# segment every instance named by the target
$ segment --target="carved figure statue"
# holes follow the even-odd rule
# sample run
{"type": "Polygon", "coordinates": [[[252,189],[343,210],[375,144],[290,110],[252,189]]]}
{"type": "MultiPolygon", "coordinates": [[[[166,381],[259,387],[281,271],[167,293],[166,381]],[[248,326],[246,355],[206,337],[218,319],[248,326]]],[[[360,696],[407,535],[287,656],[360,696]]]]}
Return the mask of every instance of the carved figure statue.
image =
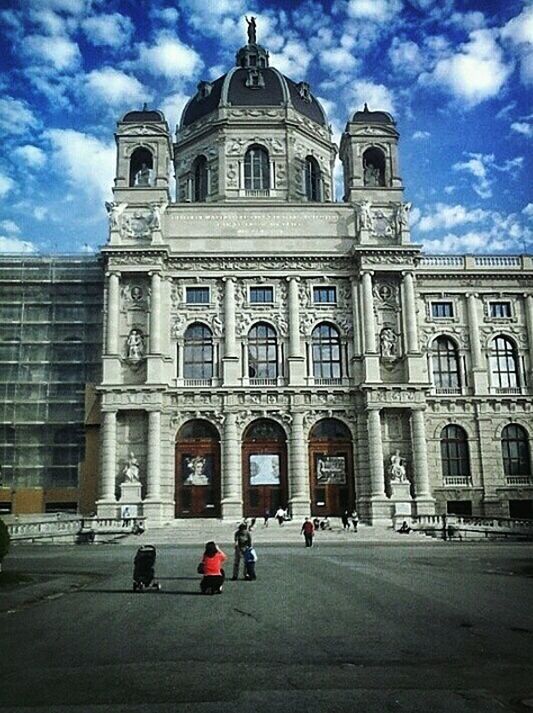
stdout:
{"type": "Polygon", "coordinates": [[[390,459],[389,474],[391,481],[398,482],[407,482],[406,469],[406,460],[400,456],[400,451],[397,449],[390,459]]]}
{"type": "Polygon", "coordinates": [[[370,187],[380,186],[380,170],[372,164],[365,162],[364,165],[364,185],[370,187]]]}
{"type": "Polygon", "coordinates": [[[123,474],[127,482],[139,482],[139,465],[138,461],[132,451],[128,459],[127,463],[123,470],[123,474]]]}
{"type": "Polygon", "coordinates": [[[129,359],[142,359],[144,355],[144,342],[143,337],[140,331],[136,329],[132,329],[127,339],[127,354],[129,359]]]}
{"type": "Polygon", "coordinates": [[[136,173],[136,186],[150,186],[150,176],[151,172],[147,165],[143,163],[140,170],[136,173]]]}
{"type": "Polygon", "coordinates": [[[372,204],[369,200],[365,200],[360,204],[359,209],[360,220],[361,224],[361,228],[370,231],[374,230],[374,218],[372,210],[372,204]]]}
{"type": "Polygon", "coordinates": [[[405,230],[409,228],[409,216],[412,205],[409,201],[408,203],[402,203],[397,207],[396,212],[397,229],[400,234],[405,230]]]}
{"type": "Polygon", "coordinates": [[[150,226],[152,230],[159,231],[161,230],[161,218],[166,209],[168,204],[166,202],[165,204],[151,203],[150,205],[151,213],[150,222],[150,226]]]}
{"type": "Polygon", "coordinates": [[[128,204],[124,203],[106,202],[105,205],[108,214],[110,230],[116,230],[120,228],[121,216],[128,204]]]}
{"type": "Polygon", "coordinates": [[[393,329],[389,327],[385,327],[381,332],[380,337],[381,355],[384,357],[392,357],[397,356],[397,336],[393,329]]]}
{"type": "Polygon", "coordinates": [[[246,15],[247,26],[248,25],[247,29],[248,37],[248,44],[257,44],[256,29],[256,21],[254,16],[252,16],[250,21],[246,15]]]}

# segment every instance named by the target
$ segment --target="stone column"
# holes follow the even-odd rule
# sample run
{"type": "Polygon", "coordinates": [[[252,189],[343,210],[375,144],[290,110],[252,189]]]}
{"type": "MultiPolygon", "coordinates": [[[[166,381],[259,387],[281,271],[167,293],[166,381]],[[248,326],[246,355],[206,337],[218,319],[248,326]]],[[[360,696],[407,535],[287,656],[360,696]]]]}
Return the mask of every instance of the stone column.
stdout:
{"type": "Polygon", "coordinates": [[[296,517],[309,515],[310,509],[310,491],[308,473],[308,458],[306,445],[306,441],[304,435],[304,414],[300,412],[294,412],[289,441],[290,470],[289,474],[290,484],[290,501],[292,516],[296,517]]]}
{"type": "Polygon", "coordinates": [[[530,390],[533,390],[533,295],[527,294],[525,297],[525,309],[528,340],[529,360],[529,377],[528,382],[530,390]]]}
{"type": "Polygon", "coordinates": [[[367,410],[368,452],[368,459],[370,472],[371,488],[371,497],[381,498],[385,496],[384,487],[384,463],[381,426],[380,412],[377,408],[367,410]]]}
{"type": "Polygon", "coordinates": [[[434,501],[431,495],[429,480],[426,432],[424,416],[424,411],[420,409],[412,410],[411,419],[411,429],[412,447],[414,471],[415,497],[417,504],[417,514],[434,514],[434,501]]]}
{"type": "Polygon", "coordinates": [[[364,352],[373,354],[377,352],[376,343],[376,330],[373,303],[372,284],[372,271],[363,271],[362,276],[363,326],[364,342],[364,352]]]}
{"type": "Polygon", "coordinates": [[[222,504],[222,515],[224,519],[229,519],[240,518],[242,515],[242,489],[241,466],[241,447],[239,438],[235,413],[229,412],[225,414],[223,437],[223,455],[222,488],[223,495],[222,504]]]}
{"type": "Polygon", "coordinates": [[[235,282],[233,277],[225,278],[224,307],[224,336],[225,340],[224,344],[226,357],[237,357],[236,347],[235,326],[235,282]]]}
{"type": "Polygon", "coordinates": [[[155,501],[160,499],[161,460],[161,415],[160,411],[150,411],[148,414],[148,447],[147,470],[147,499],[155,501]]]}
{"type": "Polygon", "coordinates": [[[301,353],[299,324],[300,320],[299,309],[299,299],[298,280],[292,276],[289,280],[288,299],[289,321],[289,357],[300,357],[301,353]]]}
{"type": "Polygon", "coordinates": [[[119,273],[111,272],[108,276],[107,307],[106,353],[109,355],[117,355],[119,351],[118,345],[119,329],[119,273]]]}
{"type": "Polygon", "coordinates": [[[352,311],[353,333],[353,343],[354,357],[360,356],[361,352],[360,327],[359,300],[358,290],[359,284],[357,278],[353,277],[351,279],[351,301],[352,311]]]}
{"type": "Polygon", "coordinates": [[[413,273],[409,271],[403,274],[403,283],[404,315],[406,335],[406,348],[408,353],[415,353],[419,351],[418,335],[414,281],[413,273]]]}
{"type": "Polygon", "coordinates": [[[473,369],[483,369],[483,364],[482,353],[480,340],[479,325],[477,311],[477,293],[467,293],[467,301],[468,319],[471,350],[472,365],[473,369]]]}
{"type": "Polygon", "coordinates": [[[116,442],[117,434],[116,411],[104,411],[102,415],[101,456],[101,480],[100,497],[102,501],[113,502],[116,500],[115,492],[116,484],[116,442]]]}
{"type": "Polygon", "coordinates": [[[160,327],[161,313],[161,275],[157,272],[151,273],[151,293],[150,316],[150,354],[160,354],[161,350],[161,331],[160,327]]]}

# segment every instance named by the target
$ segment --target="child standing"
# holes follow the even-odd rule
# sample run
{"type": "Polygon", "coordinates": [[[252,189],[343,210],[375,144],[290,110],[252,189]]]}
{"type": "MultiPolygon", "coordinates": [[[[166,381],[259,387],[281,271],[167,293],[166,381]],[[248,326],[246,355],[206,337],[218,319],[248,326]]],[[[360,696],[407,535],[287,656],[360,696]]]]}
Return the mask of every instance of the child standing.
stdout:
{"type": "Polygon", "coordinates": [[[244,556],[245,572],[245,579],[251,581],[256,580],[255,565],[257,559],[257,555],[255,550],[252,546],[248,546],[244,551],[243,558],[244,556]]]}

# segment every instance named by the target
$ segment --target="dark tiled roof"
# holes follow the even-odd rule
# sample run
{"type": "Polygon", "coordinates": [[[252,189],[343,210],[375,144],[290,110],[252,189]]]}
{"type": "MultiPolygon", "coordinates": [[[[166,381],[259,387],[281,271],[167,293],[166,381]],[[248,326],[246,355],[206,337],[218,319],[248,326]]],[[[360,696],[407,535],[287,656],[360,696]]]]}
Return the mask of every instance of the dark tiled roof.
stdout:
{"type": "Polygon", "coordinates": [[[352,122],[356,123],[385,124],[395,125],[395,122],[392,116],[386,112],[380,111],[369,111],[365,103],[365,110],[355,112],[352,118],[352,122]]]}
{"type": "Polygon", "coordinates": [[[215,110],[219,106],[223,83],[226,75],[224,75],[212,83],[212,88],[210,93],[206,98],[201,98],[198,94],[193,97],[184,110],[182,118],[182,125],[186,126],[205,116],[215,110]]]}
{"type": "Polygon", "coordinates": [[[164,122],[165,118],[163,113],[157,110],[138,110],[136,111],[131,111],[125,114],[121,120],[123,122],[127,123],[150,122],[164,122]]]}
{"type": "Polygon", "coordinates": [[[310,93],[311,101],[305,101],[300,94],[300,92],[297,84],[290,79],[285,77],[288,86],[292,104],[297,111],[315,122],[322,125],[326,125],[325,117],[321,108],[314,97],[310,93]]]}

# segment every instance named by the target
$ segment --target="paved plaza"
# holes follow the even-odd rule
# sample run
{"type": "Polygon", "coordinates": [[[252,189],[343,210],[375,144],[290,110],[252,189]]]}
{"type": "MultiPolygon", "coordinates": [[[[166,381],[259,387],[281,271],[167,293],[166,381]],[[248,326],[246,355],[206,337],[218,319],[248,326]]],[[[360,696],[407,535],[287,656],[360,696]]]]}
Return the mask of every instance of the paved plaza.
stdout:
{"type": "MultiPolygon", "coordinates": [[[[245,711],[316,711],[380,713],[489,713],[533,710],[533,619],[532,604],[533,548],[527,544],[475,544],[412,540],[383,543],[317,540],[318,547],[306,550],[299,538],[293,543],[258,544],[257,582],[227,581],[222,596],[201,597],[195,570],[203,549],[198,545],[160,545],[156,570],[163,588],[160,593],[132,594],[131,587],[132,561],[137,544],[89,546],[15,546],[3,565],[5,573],[22,572],[32,578],[19,588],[0,589],[1,713],[111,713],[245,711]]],[[[230,554],[229,540],[221,543],[230,554]]]]}

